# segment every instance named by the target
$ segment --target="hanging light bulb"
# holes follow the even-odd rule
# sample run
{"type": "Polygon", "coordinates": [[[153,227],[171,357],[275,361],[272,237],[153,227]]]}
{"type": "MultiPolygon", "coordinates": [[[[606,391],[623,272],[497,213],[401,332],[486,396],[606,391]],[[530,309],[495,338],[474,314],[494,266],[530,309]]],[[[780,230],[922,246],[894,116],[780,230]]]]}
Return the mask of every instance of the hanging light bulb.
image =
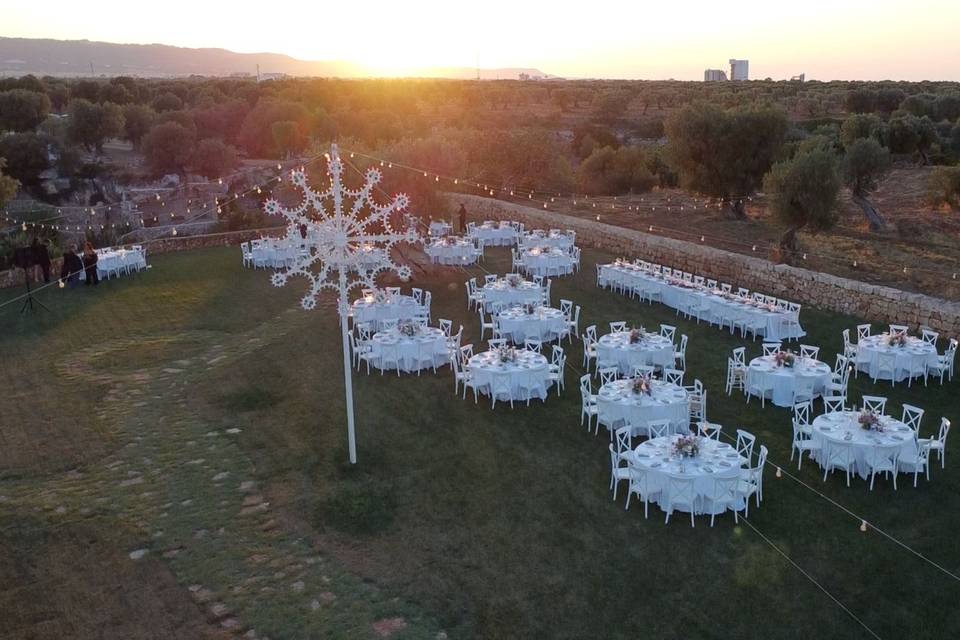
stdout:
{"type": "Polygon", "coordinates": [[[455,185],[459,184],[459,179],[454,179],[454,183],[455,185]]]}
{"type": "Polygon", "coordinates": [[[277,171],[282,170],[282,167],[280,163],[278,163],[277,166],[277,171]]]}
{"type": "Polygon", "coordinates": [[[775,476],[778,478],[782,478],[782,473],[780,467],[776,467],[776,472],[775,476]]]}
{"type": "Polygon", "coordinates": [[[25,221],[23,224],[22,222],[22,231],[26,231],[27,229],[27,225],[25,221]]]}
{"type": "Polygon", "coordinates": [[[256,190],[258,194],[261,194],[262,192],[260,186],[258,186],[256,190]]]}
{"type": "Polygon", "coordinates": [[[703,235],[700,236],[700,241],[701,243],[705,242],[705,236],[703,235]]]}
{"type": "Polygon", "coordinates": [[[176,228],[173,228],[172,233],[173,236],[177,236],[178,232],[177,232],[176,228]]]}
{"type": "Polygon", "coordinates": [[[223,184],[222,178],[218,178],[218,184],[221,185],[223,184]]]}
{"type": "Polygon", "coordinates": [[[857,267],[858,265],[858,263],[856,259],[855,261],[854,259],[852,267],[853,265],[853,267],[857,267]]]}
{"type": "Polygon", "coordinates": [[[753,244],[755,245],[752,245],[752,251],[756,252],[757,250],[757,245],[753,244]]]}
{"type": "Polygon", "coordinates": [[[862,520],[862,522],[859,528],[860,531],[866,533],[868,529],[868,524],[866,520],[862,520]]]}

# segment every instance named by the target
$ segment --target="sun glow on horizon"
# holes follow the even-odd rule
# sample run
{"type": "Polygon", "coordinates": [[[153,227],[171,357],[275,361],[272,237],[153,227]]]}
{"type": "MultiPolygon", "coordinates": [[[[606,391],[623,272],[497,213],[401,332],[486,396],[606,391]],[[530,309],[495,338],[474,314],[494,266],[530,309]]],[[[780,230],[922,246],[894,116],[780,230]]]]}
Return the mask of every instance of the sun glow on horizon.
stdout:
{"type": "Polygon", "coordinates": [[[729,58],[749,58],[751,78],[785,78],[802,72],[815,79],[960,79],[960,41],[953,30],[960,21],[960,4],[952,0],[920,0],[909,5],[891,0],[853,0],[842,3],[814,0],[798,5],[745,0],[735,7],[703,2],[628,5],[610,0],[589,3],[525,3],[497,0],[467,5],[421,0],[322,6],[293,2],[273,4],[267,11],[254,4],[225,10],[222,5],[170,0],[148,20],[131,16],[126,4],[115,0],[93,0],[83,4],[54,0],[42,5],[23,3],[6,10],[2,35],[167,44],[191,47],[220,47],[239,52],[280,52],[301,59],[353,62],[370,75],[424,75],[424,70],[453,67],[534,68],[555,76],[701,80],[704,68],[724,68],[729,58]]]}

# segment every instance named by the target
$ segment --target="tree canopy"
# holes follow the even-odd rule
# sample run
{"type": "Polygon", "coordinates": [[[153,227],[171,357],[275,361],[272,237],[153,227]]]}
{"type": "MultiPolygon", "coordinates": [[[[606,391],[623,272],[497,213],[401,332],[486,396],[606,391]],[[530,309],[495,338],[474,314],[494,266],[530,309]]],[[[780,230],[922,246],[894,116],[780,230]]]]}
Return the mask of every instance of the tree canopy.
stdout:
{"type": "Polygon", "coordinates": [[[862,138],[853,142],[847,149],[842,161],[842,171],[844,182],[856,195],[863,197],[876,188],[880,180],[890,167],[890,156],[889,151],[872,138],[862,138]]]}
{"type": "Polygon", "coordinates": [[[0,92],[0,131],[8,130],[17,132],[32,131],[45,120],[50,110],[51,104],[50,100],[46,94],[24,89],[16,89],[0,92]]]}
{"type": "Polygon", "coordinates": [[[683,187],[712,196],[730,199],[745,196],[756,190],[781,150],[787,129],[787,120],[783,111],[768,107],[725,111],[715,106],[701,103],[684,107],[667,119],[665,127],[668,140],[668,157],[683,187]]]}
{"type": "Polygon", "coordinates": [[[71,141],[82,145],[89,150],[102,151],[102,145],[107,138],[122,136],[124,123],[122,110],[119,106],[111,103],[96,104],[84,99],[76,99],[71,102],[69,116],[68,137],[71,141]]]}
{"type": "Polygon", "coordinates": [[[153,127],[143,139],[142,148],[147,163],[153,173],[157,175],[168,173],[184,174],[187,166],[192,157],[195,137],[190,130],[176,122],[164,122],[153,127]]]}
{"type": "Polygon", "coordinates": [[[764,189],[769,194],[771,210],[788,227],[781,241],[781,246],[796,250],[795,232],[805,228],[814,233],[829,229],[834,226],[838,218],[837,203],[841,185],[836,155],[824,149],[816,149],[806,153],[798,154],[794,158],[774,164],[764,180],[764,189]]]}

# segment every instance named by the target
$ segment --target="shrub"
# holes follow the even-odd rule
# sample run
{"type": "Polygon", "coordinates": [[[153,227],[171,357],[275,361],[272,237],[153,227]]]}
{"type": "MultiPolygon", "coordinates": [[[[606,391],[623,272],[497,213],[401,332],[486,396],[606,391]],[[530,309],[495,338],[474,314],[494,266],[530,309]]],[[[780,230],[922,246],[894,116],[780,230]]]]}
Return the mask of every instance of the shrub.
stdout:
{"type": "Polygon", "coordinates": [[[937,167],[932,171],[928,181],[928,194],[930,201],[933,205],[947,204],[954,208],[960,208],[960,165],[950,167],[937,167]]]}

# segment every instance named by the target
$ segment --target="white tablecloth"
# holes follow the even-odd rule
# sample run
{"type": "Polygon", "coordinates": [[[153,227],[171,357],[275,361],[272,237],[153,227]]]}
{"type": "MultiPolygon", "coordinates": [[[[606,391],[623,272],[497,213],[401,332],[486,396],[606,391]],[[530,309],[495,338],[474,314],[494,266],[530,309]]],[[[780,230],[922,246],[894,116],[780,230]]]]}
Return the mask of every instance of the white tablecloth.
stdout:
{"type": "Polygon", "coordinates": [[[530,351],[517,350],[517,362],[502,363],[498,354],[494,350],[475,355],[468,362],[475,383],[488,396],[493,388],[498,388],[497,401],[526,400],[531,397],[545,399],[549,385],[549,371],[547,359],[543,356],[530,351]],[[509,392],[504,390],[509,387],[509,392]]]}
{"type": "Polygon", "coordinates": [[[513,307],[502,312],[498,317],[502,335],[515,343],[522,344],[526,338],[536,338],[546,342],[565,334],[568,326],[565,315],[558,309],[540,306],[529,315],[523,307],[513,307]]]}
{"type": "Polygon", "coordinates": [[[774,356],[765,356],[754,358],[750,363],[747,371],[748,383],[757,378],[761,379],[766,385],[772,387],[772,392],[767,396],[775,405],[783,407],[793,407],[794,392],[800,380],[814,378],[813,391],[814,397],[822,395],[824,385],[830,381],[832,371],[828,364],[815,360],[803,359],[797,354],[794,367],[777,367],[774,360],[774,356]]]}
{"type": "Polygon", "coordinates": [[[564,233],[548,233],[541,230],[527,233],[522,237],[521,244],[526,246],[541,247],[548,247],[561,249],[565,251],[569,250],[574,244],[574,239],[570,236],[564,233]]]}
{"type": "Polygon", "coordinates": [[[614,381],[602,386],[597,396],[599,414],[607,424],[630,423],[642,433],[649,421],[669,420],[671,424],[671,432],[687,433],[689,429],[689,401],[688,394],[682,387],[659,380],[652,380],[652,395],[634,393],[632,389],[633,380],[629,378],[614,381]]]}
{"type": "Polygon", "coordinates": [[[608,334],[599,338],[597,344],[598,360],[602,362],[616,362],[622,375],[627,376],[632,376],[635,367],[642,365],[653,365],[665,368],[675,368],[675,351],[673,343],[667,338],[656,334],[646,334],[640,342],[631,344],[629,331],[608,334]]]}
{"type": "Polygon", "coordinates": [[[439,237],[447,235],[451,233],[452,229],[451,225],[449,223],[441,221],[434,221],[429,224],[428,232],[430,236],[439,237]]]}
{"type": "Polygon", "coordinates": [[[138,270],[146,267],[146,262],[145,253],[141,251],[122,249],[103,249],[98,252],[97,270],[98,275],[101,279],[107,277],[111,270],[120,270],[113,272],[123,276],[123,269],[128,268],[138,270]]]}
{"type": "Polygon", "coordinates": [[[710,317],[744,321],[761,327],[760,334],[767,340],[782,340],[799,338],[805,335],[796,314],[759,304],[752,301],[691,284],[684,286],[674,281],[642,270],[639,266],[610,264],[601,266],[600,277],[601,286],[613,282],[660,293],[663,304],[677,309],[693,302],[706,311],[700,316],[706,319],[710,317]]]}
{"type": "Polygon", "coordinates": [[[483,240],[485,246],[511,246],[517,243],[517,232],[515,228],[508,223],[503,223],[498,226],[477,225],[467,235],[472,239],[479,239],[483,240]]]}
{"type": "MultiPolygon", "coordinates": [[[[740,474],[741,465],[746,462],[731,445],[706,438],[700,438],[700,454],[692,458],[682,458],[674,455],[672,448],[679,436],[674,435],[645,441],[635,448],[630,463],[636,467],[647,471],[648,484],[654,501],[664,509],[667,503],[668,474],[678,475],[693,479],[696,498],[694,502],[694,513],[700,514],[713,512],[712,505],[704,497],[714,494],[714,479],[735,477],[740,474]]],[[[676,505],[674,510],[690,512],[686,508],[676,505]]],[[[725,511],[726,507],[715,510],[718,513],[725,511]]]]}
{"type": "Polygon", "coordinates": [[[567,252],[557,249],[541,250],[535,249],[522,252],[521,260],[525,270],[528,274],[545,276],[552,275],[565,275],[573,272],[573,259],[567,252]]]}
{"type": "MultiPolygon", "coordinates": [[[[420,369],[430,367],[425,363],[417,364],[418,356],[425,354],[430,356],[437,367],[449,363],[445,334],[440,329],[433,327],[422,328],[420,334],[413,336],[407,336],[394,329],[375,334],[370,342],[373,365],[382,369],[380,358],[383,353],[384,349],[396,349],[395,355],[399,358],[400,370],[406,372],[414,372],[420,369]]],[[[393,364],[386,364],[386,371],[394,370],[393,364]]]]}
{"type": "Polygon", "coordinates": [[[531,281],[522,281],[516,286],[510,286],[505,280],[501,279],[491,284],[487,284],[482,288],[484,307],[489,312],[494,304],[501,304],[505,307],[527,304],[541,305],[543,301],[543,289],[531,281]]]}
{"type": "Polygon", "coordinates": [[[828,447],[832,443],[849,444],[853,446],[856,460],[856,472],[865,478],[869,476],[869,470],[865,462],[870,449],[877,446],[892,448],[899,448],[902,453],[917,453],[916,442],[913,430],[902,422],[888,416],[883,416],[884,432],[863,429],[858,422],[859,412],[844,411],[818,416],[812,423],[811,440],[822,448],[818,451],[814,451],[814,459],[822,465],[825,461],[824,447],[828,447]]]}
{"type": "MultiPolygon", "coordinates": [[[[932,345],[912,336],[908,336],[906,346],[902,347],[888,345],[889,335],[885,333],[867,337],[860,339],[857,345],[858,357],[858,368],[872,377],[878,365],[880,353],[895,353],[896,381],[905,380],[908,376],[912,377],[923,376],[927,363],[936,364],[937,360],[936,348],[932,345]]],[[[885,373],[877,379],[891,380],[889,373],[885,373]]]]}
{"type": "Polygon", "coordinates": [[[390,319],[405,320],[413,319],[420,311],[422,307],[410,296],[403,295],[399,296],[392,296],[385,301],[379,302],[365,298],[361,298],[355,301],[352,306],[352,314],[354,323],[370,323],[373,329],[377,329],[381,321],[390,319]]]}
{"type": "Polygon", "coordinates": [[[433,242],[425,246],[425,253],[431,258],[433,262],[446,265],[463,265],[475,263],[478,257],[478,253],[472,242],[466,241],[458,238],[454,244],[448,244],[443,241],[439,241],[433,242]]]}

